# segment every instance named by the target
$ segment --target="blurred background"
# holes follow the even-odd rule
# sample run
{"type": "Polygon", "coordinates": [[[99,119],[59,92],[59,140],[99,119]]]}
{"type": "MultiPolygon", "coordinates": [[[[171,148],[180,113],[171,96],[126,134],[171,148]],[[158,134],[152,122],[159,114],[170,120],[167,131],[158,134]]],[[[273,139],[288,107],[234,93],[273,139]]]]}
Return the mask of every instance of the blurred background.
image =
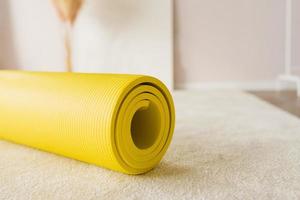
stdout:
{"type": "MultiPolygon", "coordinates": [[[[277,90],[280,74],[286,75],[286,68],[290,67],[289,75],[297,78],[300,73],[300,1],[294,0],[173,0],[84,0],[71,30],[72,71],[79,72],[101,72],[150,74],[162,79],[170,88],[183,89],[236,89],[260,91],[271,90],[277,90]]],[[[40,71],[65,71],[66,50],[64,40],[64,24],[57,13],[57,9],[52,0],[0,0],[0,69],[16,69],[40,71]]],[[[289,89],[296,89],[297,82],[287,81],[289,89]]]]}

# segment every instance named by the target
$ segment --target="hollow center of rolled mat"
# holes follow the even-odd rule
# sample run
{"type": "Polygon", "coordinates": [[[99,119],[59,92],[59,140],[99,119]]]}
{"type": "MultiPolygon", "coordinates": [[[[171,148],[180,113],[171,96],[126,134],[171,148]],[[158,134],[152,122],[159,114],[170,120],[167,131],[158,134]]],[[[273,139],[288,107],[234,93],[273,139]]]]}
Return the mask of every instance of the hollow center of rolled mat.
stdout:
{"type": "Polygon", "coordinates": [[[151,147],[155,142],[159,133],[161,124],[160,123],[160,114],[158,108],[152,103],[151,102],[147,108],[141,108],[137,110],[132,119],[131,124],[131,136],[134,143],[139,149],[145,149],[151,147]]]}

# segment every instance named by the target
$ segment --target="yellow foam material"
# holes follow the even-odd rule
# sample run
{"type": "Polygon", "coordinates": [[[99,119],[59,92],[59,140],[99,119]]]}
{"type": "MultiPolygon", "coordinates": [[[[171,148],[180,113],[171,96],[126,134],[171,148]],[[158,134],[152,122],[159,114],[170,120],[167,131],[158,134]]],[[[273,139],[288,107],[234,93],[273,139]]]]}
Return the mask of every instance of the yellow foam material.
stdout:
{"type": "Polygon", "coordinates": [[[129,174],[140,174],[148,171],[160,162],[170,143],[173,134],[175,113],[172,98],[168,90],[160,81],[153,77],[138,75],[96,74],[36,72],[9,71],[0,71],[0,138],[29,146],[107,168],[129,174]]]}

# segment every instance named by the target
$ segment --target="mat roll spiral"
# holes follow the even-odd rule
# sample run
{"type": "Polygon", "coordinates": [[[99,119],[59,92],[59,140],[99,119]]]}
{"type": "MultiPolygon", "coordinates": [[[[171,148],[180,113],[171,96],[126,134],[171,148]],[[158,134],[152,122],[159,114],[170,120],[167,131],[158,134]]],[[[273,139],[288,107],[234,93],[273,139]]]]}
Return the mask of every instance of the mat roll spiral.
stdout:
{"type": "Polygon", "coordinates": [[[0,138],[68,157],[114,170],[129,174],[140,174],[148,171],[160,162],[168,147],[172,138],[175,120],[175,112],[172,98],[167,88],[157,79],[149,76],[137,75],[103,74],[65,73],[11,71],[1,70],[0,75],[0,138]]]}

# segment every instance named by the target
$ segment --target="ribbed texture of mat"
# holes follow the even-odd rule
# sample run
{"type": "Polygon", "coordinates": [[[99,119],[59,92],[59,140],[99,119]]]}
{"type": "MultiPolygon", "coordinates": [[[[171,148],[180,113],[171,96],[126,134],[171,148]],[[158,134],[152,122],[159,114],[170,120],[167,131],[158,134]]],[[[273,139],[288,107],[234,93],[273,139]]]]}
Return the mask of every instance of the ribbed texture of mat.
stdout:
{"type": "Polygon", "coordinates": [[[40,149],[129,174],[139,174],[150,170],[161,160],[167,149],[171,140],[174,128],[175,111],[172,98],[166,87],[158,80],[152,77],[137,75],[97,74],[59,73],[8,71],[0,71],[0,138],[40,149]]]}

